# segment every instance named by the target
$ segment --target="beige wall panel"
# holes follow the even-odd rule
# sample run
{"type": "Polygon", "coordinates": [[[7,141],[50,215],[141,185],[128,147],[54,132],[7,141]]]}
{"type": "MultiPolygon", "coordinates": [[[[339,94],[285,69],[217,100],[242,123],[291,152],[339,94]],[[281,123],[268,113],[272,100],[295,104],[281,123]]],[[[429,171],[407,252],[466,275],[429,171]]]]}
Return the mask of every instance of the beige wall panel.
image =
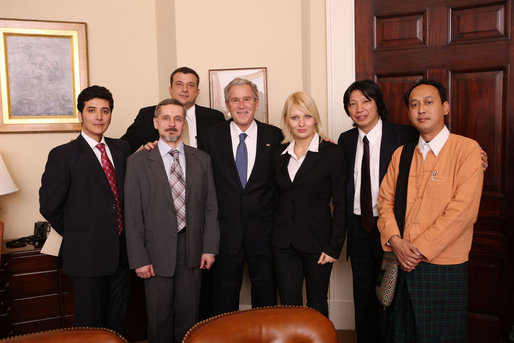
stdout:
{"type": "MultiPolygon", "coordinates": [[[[115,101],[112,123],[106,135],[113,137],[120,137],[132,121],[140,107],[153,104],[158,100],[157,47],[155,12],[154,1],[93,0],[85,1],[51,0],[44,1],[32,0],[2,0],[2,18],[87,22],[88,31],[89,77],[90,85],[97,84],[105,86],[112,91],[115,101]]],[[[32,234],[34,221],[43,220],[39,213],[38,192],[41,177],[48,153],[53,147],[67,142],[76,137],[78,133],[29,133],[25,134],[4,133],[0,135],[0,152],[20,189],[17,193],[0,197],[0,218],[5,224],[5,238],[15,238],[32,234]]]]}

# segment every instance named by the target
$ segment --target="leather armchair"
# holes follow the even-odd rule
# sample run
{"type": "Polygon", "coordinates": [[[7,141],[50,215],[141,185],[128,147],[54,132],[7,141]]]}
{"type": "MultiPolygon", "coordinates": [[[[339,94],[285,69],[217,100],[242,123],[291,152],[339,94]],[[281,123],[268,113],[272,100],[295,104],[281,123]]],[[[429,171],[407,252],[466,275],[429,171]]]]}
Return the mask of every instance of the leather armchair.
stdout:
{"type": "Polygon", "coordinates": [[[100,343],[128,343],[127,340],[117,333],[111,330],[100,328],[75,327],[69,328],[46,331],[38,332],[24,335],[16,336],[0,340],[0,342],[5,343],[53,343],[57,342],[68,343],[87,343],[91,342],[100,343]]]}
{"type": "Polygon", "coordinates": [[[270,342],[293,343],[297,342],[308,343],[312,342],[321,343],[337,343],[336,332],[333,323],[320,313],[312,309],[304,307],[286,307],[278,306],[228,313],[205,320],[196,324],[185,336],[182,343],[253,343],[270,342]]]}

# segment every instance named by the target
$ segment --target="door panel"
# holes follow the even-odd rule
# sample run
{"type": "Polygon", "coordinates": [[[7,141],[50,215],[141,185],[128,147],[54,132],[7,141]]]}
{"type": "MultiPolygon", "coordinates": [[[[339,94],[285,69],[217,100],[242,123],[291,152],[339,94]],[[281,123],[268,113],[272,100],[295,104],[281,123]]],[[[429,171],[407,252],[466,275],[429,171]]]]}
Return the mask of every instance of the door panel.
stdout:
{"type": "Polygon", "coordinates": [[[446,122],[451,132],[474,138],[488,154],[489,166],[484,176],[484,186],[478,220],[474,229],[474,237],[469,263],[469,281],[468,332],[469,342],[496,342],[506,337],[514,321],[513,281],[514,267],[514,203],[513,199],[514,161],[514,111],[508,99],[514,99],[514,82],[511,74],[514,58],[514,45],[511,38],[512,1],[470,0],[433,0],[429,1],[413,0],[355,0],[356,43],[356,80],[370,78],[375,80],[383,90],[388,110],[388,120],[408,124],[406,107],[403,102],[403,94],[418,80],[424,77],[439,80],[446,86],[451,110],[446,122]]]}
{"type": "Polygon", "coordinates": [[[504,79],[507,74],[505,67],[494,70],[456,71],[450,71],[450,83],[449,96],[452,101],[450,120],[450,125],[452,132],[473,138],[478,141],[484,150],[488,152],[488,157],[490,166],[484,176],[484,183],[481,214],[486,215],[505,215],[506,211],[505,194],[505,181],[502,168],[505,162],[501,157],[506,155],[501,143],[505,136],[505,129],[506,117],[504,101],[506,101],[504,85],[504,79]]]}
{"type": "Polygon", "coordinates": [[[409,124],[407,107],[404,105],[403,101],[398,101],[398,97],[406,93],[411,86],[424,77],[424,73],[401,76],[389,75],[376,75],[376,81],[383,91],[384,95],[384,99],[388,110],[388,120],[396,123],[409,124]]]}

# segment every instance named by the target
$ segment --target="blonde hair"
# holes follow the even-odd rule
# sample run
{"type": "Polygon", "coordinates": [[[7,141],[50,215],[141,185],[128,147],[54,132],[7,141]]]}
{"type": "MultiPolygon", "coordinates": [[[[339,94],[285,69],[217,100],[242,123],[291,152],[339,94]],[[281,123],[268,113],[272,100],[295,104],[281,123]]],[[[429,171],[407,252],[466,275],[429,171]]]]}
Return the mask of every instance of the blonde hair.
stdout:
{"type": "Polygon", "coordinates": [[[294,106],[299,110],[307,114],[309,114],[314,118],[316,123],[315,128],[316,134],[317,132],[320,137],[324,137],[320,118],[318,109],[314,100],[311,96],[304,92],[300,91],[301,92],[296,92],[289,95],[285,102],[282,113],[281,118],[281,126],[284,137],[283,143],[289,142],[293,140],[293,136],[290,128],[288,119],[291,111],[294,106]]]}

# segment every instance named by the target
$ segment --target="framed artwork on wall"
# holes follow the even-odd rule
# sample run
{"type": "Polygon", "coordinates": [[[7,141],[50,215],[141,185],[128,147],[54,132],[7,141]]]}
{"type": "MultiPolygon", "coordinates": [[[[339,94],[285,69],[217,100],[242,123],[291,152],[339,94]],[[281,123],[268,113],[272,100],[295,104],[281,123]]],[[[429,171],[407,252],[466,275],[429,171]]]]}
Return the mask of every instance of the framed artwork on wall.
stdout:
{"type": "Polygon", "coordinates": [[[256,84],[259,92],[259,105],[255,114],[255,119],[268,124],[268,109],[267,86],[267,67],[259,67],[255,68],[244,68],[222,69],[209,69],[210,93],[210,106],[224,113],[227,118],[231,118],[225,105],[224,89],[227,84],[235,78],[241,78],[249,80],[256,84]]]}
{"type": "Polygon", "coordinates": [[[76,131],[80,131],[81,126],[77,116],[76,99],[81,90],[88,86],[87,41],[87,32],[86,23],[0,19],[0,132],[76,131]]]}

